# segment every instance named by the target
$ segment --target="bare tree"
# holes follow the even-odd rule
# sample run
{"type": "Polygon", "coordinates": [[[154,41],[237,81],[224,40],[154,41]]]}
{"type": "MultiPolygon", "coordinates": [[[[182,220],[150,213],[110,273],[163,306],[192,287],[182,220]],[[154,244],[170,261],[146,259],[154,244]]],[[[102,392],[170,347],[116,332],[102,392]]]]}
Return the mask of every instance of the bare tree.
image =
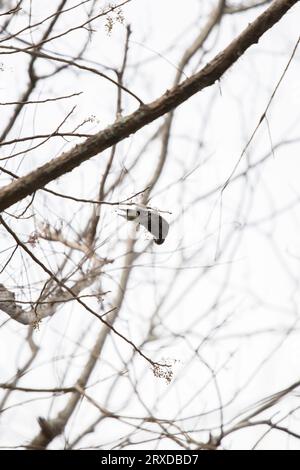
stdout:
{"type": "Polygon", "coordinates": [[[1,151],[0,228],[1,389],[0,424],[2,448],[57,449],[141,449],[299,448],[297,355],[299,268],[297,164],[299,91],[295,86],[299,63],[299,2],[295,0],[215,0],[187,3],[168,1],[151,6],[145,1],[128,0],[106,5],[98,0],[43,2],[23,0],[0,2],[1,151]],[[126,218],[119,217],[118,209],[124,207],[126,218]]]}

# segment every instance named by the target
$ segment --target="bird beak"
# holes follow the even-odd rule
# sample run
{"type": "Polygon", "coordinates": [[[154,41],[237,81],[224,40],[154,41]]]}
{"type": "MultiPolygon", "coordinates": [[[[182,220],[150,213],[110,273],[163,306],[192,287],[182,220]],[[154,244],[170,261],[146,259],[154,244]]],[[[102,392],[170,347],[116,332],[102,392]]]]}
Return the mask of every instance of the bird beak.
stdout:
{"type": "Polygon", "coordinates": [[[116,211],[116,212],[118,215],[127,219],[127,213],[126,209],[122,209],[118,208],[116,211]]]}

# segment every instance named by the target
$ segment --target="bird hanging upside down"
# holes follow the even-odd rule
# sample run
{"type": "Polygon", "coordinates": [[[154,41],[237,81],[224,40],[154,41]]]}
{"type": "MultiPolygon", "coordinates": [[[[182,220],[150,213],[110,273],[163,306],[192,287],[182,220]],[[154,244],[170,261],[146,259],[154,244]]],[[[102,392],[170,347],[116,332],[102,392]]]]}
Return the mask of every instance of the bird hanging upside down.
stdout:
{"type": "Polygon", "coordinates": [[[139,205],[135,204],[133,205],[129,205],[119,206],[117,214],[129,221],[134,221],[136,224],[141,225],[153,235],[155,244],[161,245],[165,240],[169,230],[169,225],[167,221],[160,215],[158,211],[139,205]]]}

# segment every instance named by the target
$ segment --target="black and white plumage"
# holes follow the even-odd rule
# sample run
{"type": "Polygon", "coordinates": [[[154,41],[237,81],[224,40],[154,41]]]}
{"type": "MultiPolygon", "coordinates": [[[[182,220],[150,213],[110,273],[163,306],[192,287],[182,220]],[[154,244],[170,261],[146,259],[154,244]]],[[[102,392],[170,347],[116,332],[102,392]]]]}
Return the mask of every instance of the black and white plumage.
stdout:
{"type": "Polygon", "coordinates": [[[129,205],[119,206],[118,210],[118,214],[124,218],[129,221],[134,221],[137,225],[141,224],[144,228],[152,234],[154,238],[154,242],[159,245],[164,243],[169,230],[169,225],[167,221],[160,215],[158,211],[139,205],[135,204],[133,205],[129,205]]]}

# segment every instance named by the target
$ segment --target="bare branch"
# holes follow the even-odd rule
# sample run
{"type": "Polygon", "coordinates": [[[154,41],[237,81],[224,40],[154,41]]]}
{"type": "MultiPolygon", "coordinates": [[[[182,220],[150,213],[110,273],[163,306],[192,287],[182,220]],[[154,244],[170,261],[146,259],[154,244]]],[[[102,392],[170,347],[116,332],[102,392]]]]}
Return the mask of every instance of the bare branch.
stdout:
{"type": "Polygon", "coordinates": [[[117,122],[84,142],[34,171],[5,187],[0,191],[0,210],[3,211],[18,201],[62,175],[72,170],[93,156],[114,145],[159,117],[177,107],[196,93],[211,85],[223,75],[250,46],[258,42],[259,38],[279,20],[299,0],[275,0],[267,10],[263,13],[252,23],[220,53],[200,71],[174,88],[168,91],[161,97],[149,104],[142,106],[132,114],[121,119],[117,122]]]}

